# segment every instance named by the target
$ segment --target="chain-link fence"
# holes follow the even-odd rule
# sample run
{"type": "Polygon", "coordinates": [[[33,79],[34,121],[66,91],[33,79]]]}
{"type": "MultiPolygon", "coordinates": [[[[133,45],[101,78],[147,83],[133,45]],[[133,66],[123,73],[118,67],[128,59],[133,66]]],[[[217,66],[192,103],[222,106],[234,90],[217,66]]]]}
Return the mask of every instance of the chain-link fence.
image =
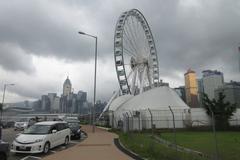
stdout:
{"type": "MultiPolygon", "coordinates": [[[[193,159],[216,159],[227,160],[224,148],[221,143],[219,148],[219,142],[228,141],[228,139],[220,139],[225,138],[221,131],[216,130],[215,123],[215,119],[218,115],[214,115],[212,119],[206,112],[205,109],[201,108],[182,109],[177,106],[170,106],[167,108],[159,110],[147,108],[145,109],[135,111],[129,110],[124,110],[112,112],[108,112],[108,124],[113,128],[117,128],[121,130],[125,133],[129,134],[133,137],[136,132],[139,134],[150,134],[156,142],[176,150],[179,155],[183,155],[195,157],[199,157],[193,159]],[[192,139],[186,139],[186,141],[194,141],[187,143],[180,139],[185,137],[189,134],[192,139]],[[205,152],[206,149],[199,147],[195,147],[203,145],[210,150],[205,152]],[[201,139],[203,135],[203,141],[194,139],[194,138],[201,139]]],[[[240,129],[240,109],[238,109],[230,119],[229,122],[231,129],[240,129]]],[[[178,158],[179,159],[183,159],[188,158],[178,158]]]]}

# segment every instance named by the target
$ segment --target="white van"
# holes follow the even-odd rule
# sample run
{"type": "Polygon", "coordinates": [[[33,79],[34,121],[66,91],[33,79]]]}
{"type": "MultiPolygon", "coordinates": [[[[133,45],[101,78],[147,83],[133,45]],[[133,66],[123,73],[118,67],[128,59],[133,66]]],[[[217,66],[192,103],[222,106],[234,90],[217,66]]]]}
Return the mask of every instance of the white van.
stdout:
{"type": "Polygon", "coordinates": [[[34,124],[36,122],[35,118],[31,117],[23,117],[25,118],[21,118],[15,122],[14,126],[14,130],[23,130],[34,124]]]}
{"type": "Polygon", "coordinates": [[[44,153],[48,153],[49,149],[50,149],[62,144],[66,145],[69,143],[70,137],[70,130],[67,123],[62,121],[44,121],[46,122],[42,122],[36,123],[27,129],[17,137],[15,139],[12,144],[11,148],[11,152],[20,153],[39,153],[43,152],[44,153]]]}

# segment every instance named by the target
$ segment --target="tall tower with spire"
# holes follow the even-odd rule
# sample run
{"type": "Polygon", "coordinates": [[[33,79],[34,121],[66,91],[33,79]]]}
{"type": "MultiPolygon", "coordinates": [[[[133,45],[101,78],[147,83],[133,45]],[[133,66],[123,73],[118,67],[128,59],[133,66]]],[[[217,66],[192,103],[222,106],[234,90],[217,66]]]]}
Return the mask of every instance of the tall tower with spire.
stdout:
{"type": "Polygon", "coordinates": [[[63,96],[66,96],[70,94],[72,89],[72,85],[70,80],[68,76],[67,75],[67,79],[64,81],[63,86],[63,96]]]}

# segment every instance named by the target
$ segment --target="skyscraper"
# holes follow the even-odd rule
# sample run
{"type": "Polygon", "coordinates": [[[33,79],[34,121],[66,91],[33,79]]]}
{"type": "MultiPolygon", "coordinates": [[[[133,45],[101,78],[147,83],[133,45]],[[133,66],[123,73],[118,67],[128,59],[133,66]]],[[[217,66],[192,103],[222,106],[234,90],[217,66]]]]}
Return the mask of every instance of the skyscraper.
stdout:
{"type": "Polygon", "coordinates": [[[203,105],[203,92],[204,94],[203,80],[201,79],[197,79],[198,85],[198,98],[199,106],[202,107],[203,105]]]}
{"type": "Polygon", "coordinates": [[[194,71],[190,69],[184,74],[185,80],[185,86],[186,96],[186,100],[187,104],[191,107],[198,107],[198,86],[197,82],[196,75],[195,71],[194,71]]]}
{"type": "Polygon", "coordinates": [[[186,95],[185,86],[179,86],[178,88],[174,88],[174,89],[183,101],[186,103],[186,95]]]}
{"type": "Polygon", "coordinates": [[[56,104],[60,103],[60,112],[65,113],[78,113],[82,114],[87,112],[85,110],[89,108],[87,106],[86,108],[87,98],[87,93],[82,91],[79,91],[78,94],[73,93],[72,89],[72,85],[70,79],[69,81],[69,77],[66,77],[68,78],[64,81],[63,88],[63,93],[61,96],[60,101],[55,102],[58,103],[56,104]]]}
{"type": "Polygon", "coordinates": [[[237,107],[240,108],[240,82],[231,81],[228,83],[226,83],[222,86],[215,90],[215,99],[219,99],[218,98],[220,92],[224,94],[226,96],[224,100],[225,100],[226,103],[227,101],[231,103],[232,104],[236,103],[237,107]]]}
{"type": "Polygon", "coordinates": [[[203,72],[202,70],[203,76],[203,78],[202,78],[204,93],[208,95],[209,99],[213,99],[215,96],[214,92],[215,92],[216,89],[222,86],[223,86],[224,82],[223,73],[216,70],[204,70],[203,72]]]}
{"type": "Polygon", "coordinates": [[[70,82],[68,75],[67,78],[64,82],[63,87],[63,96],[67,96],[68,95],[71,93],[72,87],[71,80],[70,82]]]}

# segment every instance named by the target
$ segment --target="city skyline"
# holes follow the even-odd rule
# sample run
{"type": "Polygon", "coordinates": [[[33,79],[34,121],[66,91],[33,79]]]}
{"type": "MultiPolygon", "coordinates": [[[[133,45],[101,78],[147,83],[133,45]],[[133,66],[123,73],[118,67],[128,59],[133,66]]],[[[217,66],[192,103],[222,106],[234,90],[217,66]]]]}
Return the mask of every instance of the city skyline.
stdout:
{"type": "Polygon", "coordinates": [[[102,99],[106,100],[111,97],[113,91],[118,89],[118,83],[114,66],[113,53],[113,36],[116,23],[119,15],[127,9],[133,8],[137,8],[143,12],[151,26],[157,49],[159,58],[160,78],[169,83],[171,87],[177,87],[184,84],[184,77],[183,75],[188,68],[193,68],[199,77],[202,70],[210,69],[214,70],[216,69],[224,73],[225,81],[235,80],[239,81],[240,77],[238,59],[238,48],[240,31],[239,30],[240,24],[238,20],[239,15],[237,5],[231,1],[194,2],[188,1],[151,1],[155,5],[148,6],[148,2],[140,1],[123,2],[97,1],[91,3],[82,1],[77,2],[73,1],[47,1],[35,2],[17,1],[7,2],[2,1],[0,7],[1,34],[0,41],[0,53],[1,57],[0,62],[0,95],[2,92],[4,83],[13,83],[17,85],[7,89],[6,102],[11,102],[28,99],[37,99],[41,95],[50,92],[55,92],[59,95],[63,89],[60,87],[68,74],[74,84],[74,90],[83,90],[87,92],[89,96],[89,101],[92,101],[93,92],[93,87],[94,41],[82,37],[77,34],[79,30],[98,35],[99,39],[99,53],[97,79],[97,99],[102,99]],[[99,7],[92,12],[92,10],[97,6],[99,7]],[[152,14],[154,10],[155,15],[152,14]]]}

